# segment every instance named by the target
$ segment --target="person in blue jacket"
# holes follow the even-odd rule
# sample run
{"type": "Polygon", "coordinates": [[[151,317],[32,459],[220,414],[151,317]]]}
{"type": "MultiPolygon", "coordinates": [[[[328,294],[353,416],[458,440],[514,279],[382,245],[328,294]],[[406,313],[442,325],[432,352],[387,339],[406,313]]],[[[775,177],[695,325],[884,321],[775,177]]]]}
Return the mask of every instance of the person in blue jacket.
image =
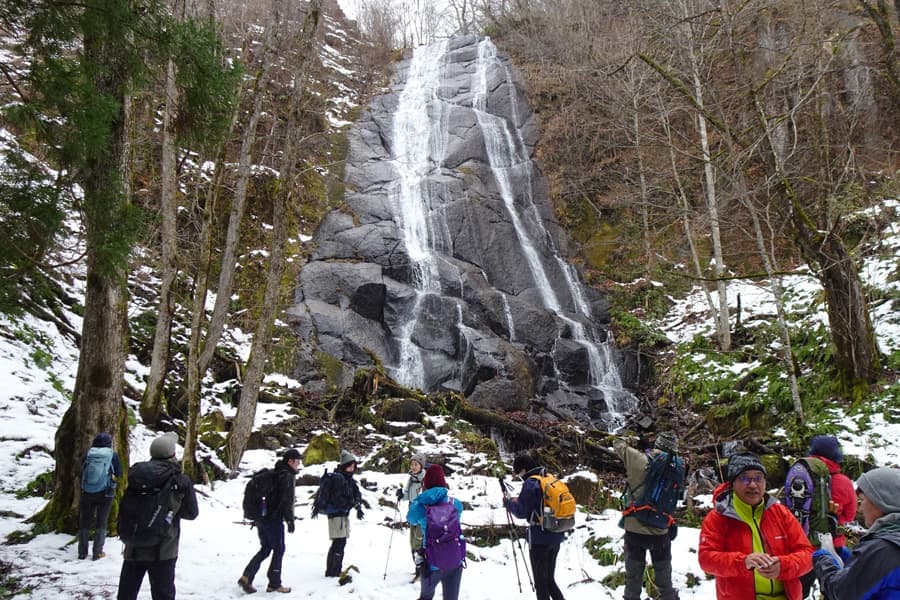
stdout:
{"type": "Polygon", "coordinates": [[[543,474],[544,470],[532,457],[523,454],[516,457],[513,464],[513,472],[525,481],[517,498],[504,497],[503,504],[514,516],[528,520],[529,526],[527,533],[529,545],[529,554],[532,570],[536,595],[538,600],[565,600],[563,595],[555,580],[555,569],[560,546],[564,538],[564,533],[545,531],[535,516],[543,514],[543,495],[539,481],[531,476],[543,474]]]}
{"type": "Polygon", "coordinates": [[[95,489],[88,486],[87,482],[83,479],[79,508],[78,559],[86,559],[88,555],[91,527],[94,526],[92,559],[96,561],[107,556],[103,550],[107,533],[107,525],[112,504],[116,491],[116,485],[123,472],[121,461],[118,455],[112,448],[112,436],[106,432],[100,432],[94,438],[91,447],[86,454],[82,466],[83,475],[89,461],[96,461],[98,465],[103,464],[106,472],[102,484],[95,489]]]}
{"type": "Polygon", "coordinates": [[[820,549],[813,553],[814,569],[824,595],[830,600],[895,600],[900,598],[900,468],[880,467],[863,474],[857,481],[857,489],[860,500],[860,509],[868,530],[851,552],[842,549],[843,568],[835,556],[825,549],[820,549]]]}
{"type": "MultiPolygon", "coordinates": [[[[424,543],[427,543],[428,536],[427,525],[427,512],[426,507],[446,502],[452,501],[457,513],[457,527],[463,508],[461,502],[449,496],[449,492],[443,469],[440,465],[432,464],[427,468],[423,481],[423,490],[410,504],[407,516],[407,521],[410,525],[421,527],[424,543]]],[[[464,567],[465,559],[463,554],[458,565],[452,568],[441,570],[433,565],[426,565],[429,573],[423,573],[420,579],[420,591],[419,600],[432,600],[438,583],[442,585],[443,600],[457,600],[459,596],[462,571],[464,567]]]]}

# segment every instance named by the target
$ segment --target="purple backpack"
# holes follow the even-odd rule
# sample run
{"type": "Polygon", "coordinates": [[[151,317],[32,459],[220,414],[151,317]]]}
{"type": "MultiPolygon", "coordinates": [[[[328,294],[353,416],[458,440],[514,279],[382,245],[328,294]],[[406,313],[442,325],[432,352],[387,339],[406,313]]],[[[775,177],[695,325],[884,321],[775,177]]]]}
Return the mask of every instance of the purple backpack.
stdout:
{"type": "Polygon", "coordinates": [[[426,518],[425,553],[427,563],[443,572],[457,568],[466,558],[466,543],[462,536],[459,517],[452,499],[448,498],[448,502],[425,506],[426,518]]]}

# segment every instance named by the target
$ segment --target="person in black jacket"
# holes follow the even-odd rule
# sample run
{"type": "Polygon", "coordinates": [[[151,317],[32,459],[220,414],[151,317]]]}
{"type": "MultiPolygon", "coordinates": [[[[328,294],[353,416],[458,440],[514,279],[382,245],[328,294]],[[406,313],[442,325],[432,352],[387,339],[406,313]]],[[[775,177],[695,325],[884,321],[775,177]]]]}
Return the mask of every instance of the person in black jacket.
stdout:
{"type": "Polygon", "coordinates": [[[281,576],[282,562],[285,551],[285,540],[284,523],[287,523],[287,531],[292,534],[295,530],[294,515],[295,489],[295,477],[301,462],[301,454],[295,449],[289,449],[283,454],[282,459],[275,464],[275,502],[269,505],[265,516],[255,523],[260,541],[260,550],[251,558],[237,584],[247,593],[253,593],[257,591],[253,586],[253,580],[263,561],[271,552],[272,556],[267,573],[268,581],[267,592],[289,593],[291,588],[282,585],[281,576]]]}
{"type": "Polygon", "coordinates": [[[82,465],[83,476],[89,461],[99,461],[107,472],[100,489],[94,489],[83,477],[79,508],[78,559],[87,559],[91,526],[95,527],[93,542],[92,559],[97,560],[107,556],[103,550],[107,532],[107,525],[112,504],[116,489],[116,483],[122,474],[122,465],[119,456],[112,448],[112,438],[110,433],[102,432],[96,435],[82,465]]]}
{"type": "Polygon", "coordinates": [[[531,476],[543,474],[544,468],[538,465],[532,457],[523,454],[515,458],[513,465],[513,472],[524,480],[519,496],[514,498],[504,495],[503,505],[516,517],[526,519],[530,525],[527,531],[529,546],[529,557],[532,569],[537,600],[564,600],[564,596],[555,581],[555,569],[560,546],[564,538],[564,534],[544,530],[537,515],[543,515],[543,494],[539,481],[531,476]]]}
{"type": "Polygon", "coordinates": [[[177,433],[169,432],[155,439],[150,446],[151,460],[133,465],[129,474],[128,485],[140,485],[148,487],[162,487],[171,477],[172,481],[169,505],[171,523],[159,545],[149,546],[125,543],[124,558],[119,580],[117,600],[136,600],[145,574],[149,574],[153,600],[174,600],[176,595],[174,580],[180,535],[180,520],[195,520],[199,511],[195,491],[189,478],[183,473],[175,457],[177,433]]]}
{"type": "Polygon", "coordinates": [[[328,518],[328,533],[332,542],[326,558],[326,577],[338,577],[342,570],[342,564],[347,539],[349,535],[349,512],[355,507],[357,518],[361,520],[364,515],[362,509],[363,502],[359,488],[353,477],[357,467],[357,458],[347,450],[342,450],[339,464],[334,472],[325,474],[322,479],[313,504],[312,518],[323,512],[328,518]]]}

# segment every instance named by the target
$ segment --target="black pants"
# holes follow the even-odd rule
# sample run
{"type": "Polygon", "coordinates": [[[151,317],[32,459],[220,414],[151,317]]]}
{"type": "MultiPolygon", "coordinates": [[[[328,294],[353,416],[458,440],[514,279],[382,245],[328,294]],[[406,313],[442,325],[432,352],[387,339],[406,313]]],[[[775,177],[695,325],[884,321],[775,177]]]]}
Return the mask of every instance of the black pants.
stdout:
{"type": "Polygon", "coordinates": [[[643,583],[643,574],[646,562],[646,554],[649,550],[655,577],[655,582],[659,590],[659,600],[677,600],[678,596],[672,585],[671,578],[672,569],[671,562],[671,541],[668,534],[658,535],[651,535],[641,534],[625,531],[625,552],[626,584],[624,596],[624,600],[640,600],[643,583]]]}
{"type": "Polygon", "coordinates": [[[282,521],[262,521],[257,522],[258,534],[261,548],[252,558],[243,571],[243,574],[251,584],[262,563],[271,552],[272,556],[267,573],[269,587],[276,588],[280,587],[282,583],[281,579],[282,563],[285,550],[285,540],[284,525],[282,521]]]}
{"type": "Polygon", "coordinates": [[[78,539],[78,558],[85,558],[88,553],[90,530],[95,526],[95,532],[93,540],[93,550],[92,554],[95,559],[99,557],[103,550],[107,532],[107,524],[112,503],[113,497],[107,496],[105,492],[93,493],[82,492],[80,502],[79,524],[78,539]]]}
{"type": "Polygon", "coordinates": [[[347,538],[334,538],[328,552],[326,560],[326,577],[338,577],[341,572],[343,559],[347,538]]]}
{"type": "Polygon", "coordinates": [[[564,600],[564,596],[555,581],[555,569],[560,546],[561,545],[531,545],[529,553],[537,600],[564,600]]]}
{"type": "Polygon", "coordinates": [[[120,576],[117,600],[136,600],[145,574],[149,574],[152,600],[174,600],[176,596],[176,589],[174,584],[176,559],[155,561],[144,561],[124,560],[120,576]]]}

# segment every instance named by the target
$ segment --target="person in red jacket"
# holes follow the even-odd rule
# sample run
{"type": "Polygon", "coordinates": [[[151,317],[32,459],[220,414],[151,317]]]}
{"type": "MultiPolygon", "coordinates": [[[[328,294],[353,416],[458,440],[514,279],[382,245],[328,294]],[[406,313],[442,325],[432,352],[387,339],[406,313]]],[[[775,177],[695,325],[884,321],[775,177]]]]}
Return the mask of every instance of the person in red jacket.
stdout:
{"type": "MultiPolygon", "coordinates": [[[[831,435],[820,434],[813,437],[810,442],[809,456],[821,460],[827,467],[831,476],[831,503],[830,511],[836,515],[838,524],[842,525],[855,520],[858,502],[853,482],[841,472],[841,465],[843,456],[839,441],[835,436],[831,435]]],[[[803,598],[808,597],[816,577],[814,571],[804,575],[801,579],[803,586],[803,598]]],[[[842,554],[841,549],[846,547],[846,536],[842,534],[835,534],[833,540],[836,552],[842,554]]]]}
{"type": "Polygon", "coordinates": [[[812,569],[812,547],[798,522],[787,508],[766,493],[766,471],[756,454],[741,453],[730,456],[727,467],[727,482],[720,485],[713,494],[714,509],[707,514],[702,523],[698,555],[700,566],[705,572],[716,577],[717,600],[799,600],[803,597],[800,577],[812,569]]]}

